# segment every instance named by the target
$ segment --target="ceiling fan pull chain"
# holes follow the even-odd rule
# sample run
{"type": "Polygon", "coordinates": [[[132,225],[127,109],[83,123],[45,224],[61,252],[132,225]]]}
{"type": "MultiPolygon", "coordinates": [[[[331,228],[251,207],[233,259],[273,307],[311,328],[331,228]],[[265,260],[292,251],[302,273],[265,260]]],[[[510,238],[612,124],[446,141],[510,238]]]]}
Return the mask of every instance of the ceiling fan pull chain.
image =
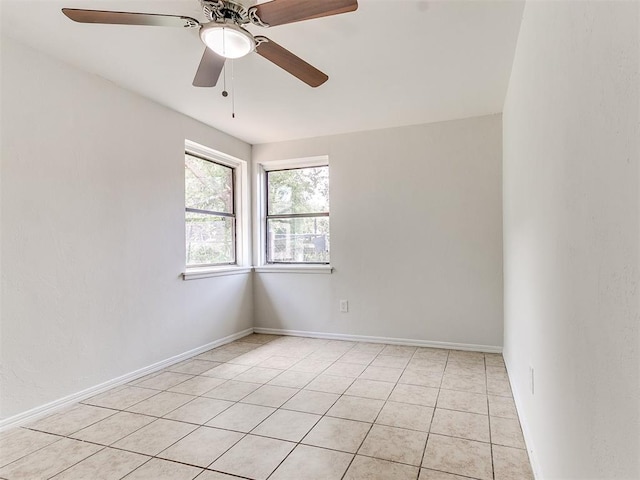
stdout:
{"type": "Polygon", "coordinates": [[[230,59],[231,65],[231,87],[232,107],[232,118],[235,118],[235,99],[234,78],[234,63],[233,58],[231,61],[230,59]]]}

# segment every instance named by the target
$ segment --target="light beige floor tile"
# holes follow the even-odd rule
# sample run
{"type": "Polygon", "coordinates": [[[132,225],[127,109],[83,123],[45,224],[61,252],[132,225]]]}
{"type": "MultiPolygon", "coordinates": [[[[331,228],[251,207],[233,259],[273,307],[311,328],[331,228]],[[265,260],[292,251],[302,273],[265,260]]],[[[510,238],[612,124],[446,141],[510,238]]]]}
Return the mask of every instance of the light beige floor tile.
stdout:
{"type": "Polygon", "coordinates": [[[149,460],[149,457],[134,453],[108,448],[106,448],[87,458],[68,469],[53,477],[52,480],[119,480],[124,476],[131,472],[149,460]]]}
{"type": "Polygon", "coordinates": [[[415,480],[419,469],[416,467],[402,464],[374,458],[357,455],[354,459],[343,480],[415,480]]]}
{"type": "Polygon", "coordinates": [[[412,370],[406,369],[398,381],[399,383],[406,384],[436,388],[440,388],[443,376],[442,373],[435,373],[431,371],[417,370],[412,370]]]}
{"type": "Polygon", "coordinates": [[[200,474],[195,480],[239,480],[239,477],[235,476],[228,475],[223,473],[206,470],[200,474]]]}
{"type": "Polygon", "coordinates": [[[299,361],[298,360],[290,357],[280,356],[274,355],[276,356],[271,356],[259,364],[260,367],[269,368],[274,368],[278,369],[285,370],[289,368],[299,361]]]}
{"type": "Polygon", "coordinates": [[[345,377],[323,374],[321,374],[303,388],[305,389],[329,393],[339,394],[343,394],[349,386],[353,383],[354,379],[349,377],[345,377]]]}
{"type": "Polygon", "coordinates": [[[316,377],[316,373],[301,372],[293,371],[289,370],[282,373],[268,382],[269,385],[283,386],[287,387],[296,388],[303,388],[316,377]]]}
{"type": "Polygon", "coordinates": [[[277,408],[281,406],[299,391],[298,389],[271,385],[264,385],[259,388],[241,400],[242,403],[246,403],[277,408]]]}
{"type": "Polygon", "coordinates": [[[491,442],[498,445],[523,449],[526,448],[518,419],[514,419],[495,417],[490,417],[491,431],[491,442]]]}
{"type": "Polygon", "coordinates": [[[345,351],[338,351],[321,349],[314,352],[305,358],[315,360],[322,360],[334,362],[340,359],[344,355],[345,351]]]}
{"type": "Polygon", "coordinates": [[[285,409],[317,414],[324,414],[336,401],[340,396],[336,394],[306,390],[302,390],[294,396],[281,407],[285,409]]]}
{"type": "Polygon", "coordinates": [[[210,361],[219,362],[228,362],[241,354],[237,354],[239,353],[219,351],[216,349],[214,349],[194,357],[194,359],[210,361]]]}
{"type": "Polygon", "coordinates": [[[262,346],[256,342],[247,342],[241,339],[229,343],[220,347],[221,350],[226,351],[239,353],[243,354],[258,349],[262,346]]]}
{"type": "Polygon", "coordinates": [[[199,468],[160,459],[154,458],[127,476],[122,480],[192,480],[198,476],[203,470],[199,468]]]}
{"type": "Polygon", "coordinates": [[[217,459],[236,443],[245,436],[244,434],[225,430],[208,427],[200,427],[157,455],[160,458],[166,459],[197,466],[205,468],[217,459]]]}
{"type": "Polygon", "coordinates": [[[504,396],[512,398],[512,392],[508,381],[489,379],[487,379],[487,392],[492,395],[500,396],[504,396]]]}
{"type": "Polygon", "coordinates": [[[486,380],[486,376],[485,369],[484,365],[466,364],[463,363],[459,364],[448,363],[445,369],[445,374],[450,374],[466,376],[471,376],[475,377],[479,380],[486,380]]]}
{"type": "Polygon", "coordinates": [[[357,343],[349,352],[355,352],[372,354],[377,355],[385,348],[385,344],[375,343],[357,343]]]}
{"type": "Polygon", "coordinates": [[[209,370],[202,373],[202,375],[207,376],[224,379],[232,379],[245,372],[251,368],[250,366],[233,364],[226,363],[215,367],[209,370]]]}
{"type": "Polygon", "coordinates": [[[503,381],[508,382],[509,380],[507,372],[504,366],[500,367],[494,366],[486,366],[486,372],[487,380],[496,381],[503,381]]]}
{"type": "Polygon", "coordinates": [[[261,384],[243,382],[232,380],[230,380],[222,384],[203,394],[204,397],[212,398],[231,401],[238,401],[245,397],[252,392],[261,386],[261,384]]]}
{"type": "Polygon", "coordinates": [[[404,357],[384,355],[379,355],[371,362],[371,366],[383,367],[392,368],[397,368],[404,369],[408,364],[410,359],[408,357],[404,357]]]}
{"type": "Polygon", "coordinates": [[[512,398],[507,397],[488,395],[490,416],[516,419],[518,418],[516,409],[515,404],[512,398]]]}
{"type": "Polygon", "coordinates": [[[534,480],[534,478],[528,456],[526,450],[505,447],[497,445],[493,445],[493,458],[495,473],[495,480],[510,480],[514,479],[523,480],[534,480]]]}
{"type": "Polygon", "coordinates": [[[251,367],[250,369],[234,378],[235,380],[240,381],[250,382],[263,384],[268,382],[274,378],[282,373],[282,370],[269,368],[255,367],[251,367]]]}
{"type": "Polygon", "coordinates": [[[272,353],[264,351],[250,351],[252,352],[245,353],[230,360],[228,363],[242,365],[251,367],[259,365],[270,357],[273,356],[272,353]]]}
{"type": "Polygon", "coordinates": [[[4,466],[29,454],[60,440],[61,437],[37,431],[33,431],[24,428],[20,428],[8,433],[3,433],[0,437],[0,467],[4,466]]]}
{"type": "Polygon", "coordinates": [[[385,460],[419,466],[427,439],[427,433],[402,428],[390,427],[382,425],[374,425],[358,451],[359,455],[378,458],[385,460]]]}
{"type": "Polygon", "coordinates": [[[158,393],[158,395],[151,397],[128,408],[127,411],[152,416],[161,417],[196,398],[196,396],[164,391],[158,393]]]}
{"type": "Polygon", "coordinates": [[[152,456],[156,455],[171,445],[197,428],[195,425],[167,420],[159,419],[113,444],[113,447],[134,452],[152,456]]]}
{"type": "Polygon", "coordinates": [[[246,433],[250,431],[275,411],[274,408],[262,406],[238,403],[232,406],[209,421],[206,425],[209,426],[242,432],[246,433]]]}
{"type": "Polygon", "coordinates": [[[197,376],[168,389],[168,391],[192,395],[201,395],[218,386],[226,382],[225,379],[203,376],[197,376]]]}
{"type": "Polygon", "coordinates": [[[290,368],[291,371],[297,371],[311,373],[319,374],[325,370],[332,365],[332,361],[325,360],[309,359],[303,359],[290,368]]]}
{"type": "Polygon", "coordinates": [[[220,362],[215,362],[203,360],[195,359],[189,359],[168,367],[164,370],[180,373],[194,375],[199,375],[204,372],[209,370],[221,364],[220,362]]]}
{"type": "Polygon", "coordinates": [[[283,337],[279,335],[267,334],[253,333],[242,338],[241,341],[244,342],[254,343],[264,345],[283,337]]]}
{"type": "Polygon", "coordinates": [[[370,428],[370,424],[366,423],[343,419],[328,417],[323,417],[301,442],[310,445],[344,451],[350,453],[354,453],[357,451],[370,428]]]}
{"type": "Polygon", "coordinates": [[[419,347],[413,355],[413,359],[422,359],[420,358],[439,360],[446,360],[449,354],[449,350],[426,347],[419,347]]]}
{"type": "Polygon", "coordinates": [[[367,366],[353,363],[343,363],[337,362],[327,368],[323,373],[329,375],[347,377],[355,378],[359,376],[365,369],[367,366]]]}
{"type": "Polygon", "coordinates": [[[299,442],[313,427],[321,417],[318,415],[308,413],[279,409],[254,429],[251,433],[257,435],[295,442],[299,442]]]}
{"type": "Polygon", "coordinates": [[[345,393],[346,395],[385,400],[389,397],[395,385],[394,383],[363,379],[356,379],[354,383],[349,387],[345,393]]]}
{"type": "Polygon", "coordinates": [[[351,350],[339,358],[340,362],[345,363],[353,363],[357,364],[366,365],[370,364],[376,357],[376,353],[369,353],[351,350]]]}
{"type": "MultiPolygon", "coordinates": [[[[376,380],[395,383],[399,379],[403,372],[403,368],[396,368],[376,366],[368,366],[360,376],[359,379],[365,379],[376,380]]],[[[394,357],[397,358],[403,358],[401,357],[394,357]]]]}
{"type": "Polygon", "coordinates": [[[470,480],[470,477],[463,477],[456,475],[448,473],[427,469],[421,469],[419,479],[417,480],[470,480]]]}
{"type": "Polygon", "coordinates": [[[460,391],[441,389],[437,401],[437,407],[446,409],[455,410],[487,415],[488,413],[488,404],[486,395],[460,391]]]}
{"type": "Polygon", "coordinates": [[[163,372],[159,374],[135,384],[137,387],[161,390],[166,390],[193,377],[194,376],[175,372],[163,372]]]}
{"type": "Polygon", "coordinates": [[[427,433],[399,428],[374,424],[358,452],[361,455],[369,456],[381,459],[418,466],[420,465],[424,449],[427,439],[427,433]]]}
{"type": "Polygon", "coordinates": [[[109,409],[80,404],[78,404],[70,408],[27,425],[28,428],[50,433],[67,436],[75,432],[117,413],[116,411],[109,409]]]}
{"type": "Polygon", "coordinates": [[[6,478],[12,480],[44,480],[68,468],[104,448],[97,445],[65,438],[62,439],[28,455],[0,469],[0,478],[6,478]]]}
{"type": "Polygon", "coordinates": [[[449,374],[445,374],[442,381],[441,388],[452,390],[465,391],[475,393],[486,394],[487,392],[486,384],[484,379],[479,380],[474,377],[455,375],[449,374]]]}
{"type": "Polygon", "coordinates": [[[134,386],[123,386],[123,388],[113,389],[83,401],[82,403],[85,404],[120,410],[124,410],[129,407],[139,402],[158,394],[157,390],[136,387],[134,386]]]}
{"type": "Polygon", "coordinates": [[[501,354],[495,354],[485,353],[485,364],[488,366],[504,366],[504,360],[501,354]]]}
{"type": "Polygon", "coordinates": [[[473,440],[488,442],[490,441],[489,430],[489,416],[436,408],[430,430],[433,433],[473,440]]]}
{"type": "Polygon", "coordinates": [[[449,353],[449,357],[448,357],[450,361],[455,361],[478,362],[483,363],[485,356],[483,352],[479,352],[459,350],[450,350],[449,353]]]}
{"type": "Polygon", "coordinates": [[[211,469],[231,474],[250,478],[256,480],[264,480],[271,474],[291,451],[295,447],[294,443],[263,437],[248,435],[235,445],[227,452],[210,466],[211,469]]]}
{"type": "Polygon", "coordinates": [[[436,388],[404,384],[397,384],[389,397],[389,401],[392,401],[405,403],[426,406],[435,406],[439,390],[436,388]]]}
{"type": "Polygon", "coordinates": [[[305,445],[298,445],[277,469],[270,478],[270,480],[300,480],[302,471],[305,480],[341,480],[343,475],[350,463],[354,455],[305,445]]]}
{"type": "Polygon", "coordinates": [[[337,401],[326,414],[329,416],[361,421],[372,423],[377,417],[385,402],[382,400],[359,397],[353,397],[345,395],[340,397],[337,401]]]}
{"type": "Polygon", "coordinates": [[[164,418],[179,421],[202,425],[234,404],[233,402],[205,397],[199,397],[165,415],[164,418]]]}
{"type": "Polygon", "coordinates": [[[375,422],[377,424],[427,432],[428,432],[434,410],[432,407],[387,401],[382,409],[375,422]]]}
{"type": "Polygon", "coordinates": [[[424,468],[446,472],[482,480],[492,480],[493,474],[490,444],[438,435],[430,434],[422,464],[424,468]]]}
{"type": "Polygon", "coordinates": [[[130,434],[154,421],[153,417],[126,412],[119,412],[114,415],[92,425],[73,434],[72,437],[81,440],[96,443],[103,445],[110,445],[130,434]]]}
{"type": "Polygon", "coordinates": [[[397,345],[386,345],[384,349],[380,353],[380,355],[385,355],[405,357],[412,357],[418,348],[416,347],[397,345]]]}
{"type": "Polygon", "coordinates": [[[427,375],[441,375],[445,372],[446,361],[439,361],[427,359],[418,359],[412,358],[406,367],[406,371],[420,373],[427,375]]]}

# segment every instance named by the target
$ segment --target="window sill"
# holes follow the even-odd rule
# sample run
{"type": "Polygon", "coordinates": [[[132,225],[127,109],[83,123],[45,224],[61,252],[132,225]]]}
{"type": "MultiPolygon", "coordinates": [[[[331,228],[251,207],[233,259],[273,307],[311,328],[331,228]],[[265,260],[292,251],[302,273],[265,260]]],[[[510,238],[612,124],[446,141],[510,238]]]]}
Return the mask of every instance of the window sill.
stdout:
{"type": "Polygon", "coordinates": [[[254,271],[257,273],[287,273],[310,274],[331,274],[333,270],[333,267],[329,265],[291,265],[285,264],[279,265],[274,264],[268,265],[254,267],[254,271]]]}
{"type": "Polygon", "coordinates": [[[223,267],[208,267],[192,268],[188,269],[182,274],[183,280],[192,280],[213,277],[246,274],[250,273],[252,269],[251,267],[232,266],[225,266],[223,267]]]}

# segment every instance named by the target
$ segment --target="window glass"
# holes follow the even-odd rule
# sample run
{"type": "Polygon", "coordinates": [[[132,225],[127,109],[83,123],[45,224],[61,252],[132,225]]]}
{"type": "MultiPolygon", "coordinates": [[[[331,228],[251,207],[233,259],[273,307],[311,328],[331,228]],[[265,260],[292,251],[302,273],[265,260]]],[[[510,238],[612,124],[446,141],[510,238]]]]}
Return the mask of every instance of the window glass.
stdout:
{"type": "Polygon", "coordinates": [[[330,260],[329,199],[329,166],[312,167],[267,171],[266,176],[267,213],[266,220],[266,255],[267,263],[313,263],[328,264],[330,260]]]}

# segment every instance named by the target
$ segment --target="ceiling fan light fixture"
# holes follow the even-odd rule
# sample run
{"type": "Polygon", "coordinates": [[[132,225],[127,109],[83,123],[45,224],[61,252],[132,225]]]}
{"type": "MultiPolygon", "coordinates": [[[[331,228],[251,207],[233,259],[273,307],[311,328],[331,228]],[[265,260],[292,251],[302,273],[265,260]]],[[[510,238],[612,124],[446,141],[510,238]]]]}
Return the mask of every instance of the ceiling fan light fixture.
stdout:
{"type": "Polygon", "coordinates": [[[216,23],[212,22],[202,26],[200,33],[201,38],[205,45],[219,55],[226,58],[233,59],[240,58],[252,52],[256,48],[256,43],[253,37],[249,32],[235,24],[229,23],[216,23]]]}

